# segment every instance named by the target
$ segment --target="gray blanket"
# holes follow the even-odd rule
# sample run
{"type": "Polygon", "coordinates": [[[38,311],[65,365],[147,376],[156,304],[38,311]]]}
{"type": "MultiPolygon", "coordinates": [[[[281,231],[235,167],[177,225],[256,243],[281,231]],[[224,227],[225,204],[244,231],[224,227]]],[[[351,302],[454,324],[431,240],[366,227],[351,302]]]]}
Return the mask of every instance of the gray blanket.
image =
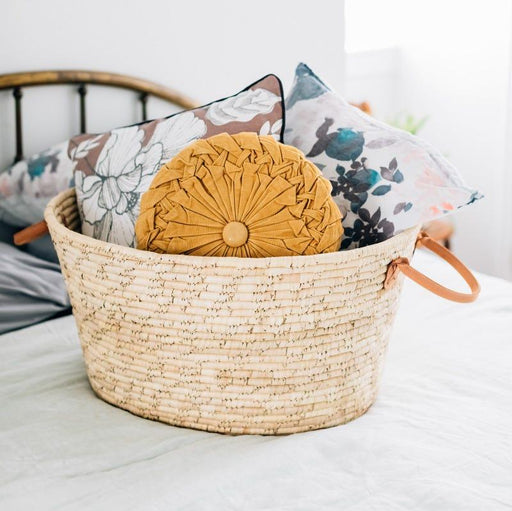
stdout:
{"type": "Polygon", "coordinates": [[[22,251],[8,244],[0,242],[0,333],[24,327],[52,317],[61,312],[69,309],[70,305],[64,282],[58,264],[40,259],[22,251]]]}

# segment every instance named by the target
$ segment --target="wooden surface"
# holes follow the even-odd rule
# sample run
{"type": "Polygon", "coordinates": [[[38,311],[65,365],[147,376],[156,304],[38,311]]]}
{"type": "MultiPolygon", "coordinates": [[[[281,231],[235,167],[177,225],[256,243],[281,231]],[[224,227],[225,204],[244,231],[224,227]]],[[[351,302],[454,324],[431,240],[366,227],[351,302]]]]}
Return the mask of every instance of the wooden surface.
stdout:
{"type": "Polygon", "coordinates": [[[452,223],[447,220],[442,219],[438,220],[435,220],[424,225],[422,230],[428,234],[428,236],[442,244],[447,248],[450,248],[451,238],[454,232],[454,227],[452,223]]]}
{"type": "Polygon", "coordinates": [[[151,95],[171,102],[186,109],[193,108],[198,106],[193,100],[182,94],[172,89],[147,80],[130,76],[105,72],[78,70],[48,70],[50,71],[24,72],[0,75],[0,90],[18,87],[23,87],[59,84],[92,84],[124,88],[151,95]]]}

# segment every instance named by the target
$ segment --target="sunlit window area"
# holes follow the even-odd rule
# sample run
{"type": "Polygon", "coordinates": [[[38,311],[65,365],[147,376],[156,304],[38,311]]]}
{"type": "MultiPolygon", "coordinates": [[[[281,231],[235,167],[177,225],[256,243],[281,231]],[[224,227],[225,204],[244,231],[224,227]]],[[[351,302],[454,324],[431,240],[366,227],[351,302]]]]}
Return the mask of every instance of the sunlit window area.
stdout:
{"type": "Polygon", "coordinates": [[[511,58],[512,4],[504,0],[494,0],[486,3],[455,0],[448,2],[440,0],[423,1],[391,0],[345,0],[346,50],[346,94],[355,102],[368,102],[374,115],[379,119],[420,135],[439,148],[486,196],[487,200],[460,214],[455,220],[454,247],[480,269],[512,278],[512,227],[509,220],[512,216],[509,199],[512,186],[509,143],[511,130],[510,114],[511,110],[510,81],[511,58]],[[495,250],[489,251],[474,240],[490,239],[495,250]]]}

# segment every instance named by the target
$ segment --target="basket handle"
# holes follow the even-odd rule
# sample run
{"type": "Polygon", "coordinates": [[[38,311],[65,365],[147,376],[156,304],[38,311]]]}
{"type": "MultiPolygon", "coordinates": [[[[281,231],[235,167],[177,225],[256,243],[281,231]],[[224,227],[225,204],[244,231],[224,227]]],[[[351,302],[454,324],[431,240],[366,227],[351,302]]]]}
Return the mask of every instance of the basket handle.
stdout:
{"type": "Polygon", "coordinates": [[[21,230],[14,234],[13,239],[15,245],[19,246],[24,245],[42,237],[49,232],[48,227],[46,222],[44,220],[37,223],[31,225],[21,230]]]}
{"type": "Polygon", "coordinates": [[[463,293],[452,290],[434,281],[411,266],[407,258],[401,257],[394,260],[389,264],[384,285],[385,289],[389,288],[394,283],[398,276],[400,271],[406,276],[421,286],[433,293],[441,297],[455,302],[464,303],[469,303],[475,301],[480,292],[480,285],[472,273],[453,253],[433,239],[428,236],[425,232],[421,232],[418,236],[416,243],[416,247],[422,246],[433,252],[447,262],[458,272],[468,285],[470,289],[470,293],[463,293]]]}

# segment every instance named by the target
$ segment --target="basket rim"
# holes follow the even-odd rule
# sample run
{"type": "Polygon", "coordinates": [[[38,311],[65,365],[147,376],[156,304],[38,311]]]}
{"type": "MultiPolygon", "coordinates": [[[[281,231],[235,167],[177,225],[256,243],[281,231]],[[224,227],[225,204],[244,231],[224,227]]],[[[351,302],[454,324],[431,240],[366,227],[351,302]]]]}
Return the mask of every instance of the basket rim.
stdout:
{"type": "Polygon", "coordinates": [[[98,249],[102,250],[109,249],[130,260],[136,260],[151,263],[180,263],[234,267],[246,266],[254,269],[259,267],[268,268],[270,264],[277,267],[288,266],[295,266],[334,262],[349,262],[379,253],[390,251],[394,245],[399,244],[402,238],[415,236],[420,228],[419,224],[407,229],[382,242],[367,246],[354,249],[319,254],[254,258],[203,256],[198,256],[183,254],[162,254],[116,244],[96,239],[70,229],[63,224],[57,217],[55,213],[56,207],[65,200],[75,194],[75,188],[69,188],[52,198],[46,207],[44,213],[44,217],[51,231],[73,238],[77,241],[89,246],[93,249],[98,249]]]}

